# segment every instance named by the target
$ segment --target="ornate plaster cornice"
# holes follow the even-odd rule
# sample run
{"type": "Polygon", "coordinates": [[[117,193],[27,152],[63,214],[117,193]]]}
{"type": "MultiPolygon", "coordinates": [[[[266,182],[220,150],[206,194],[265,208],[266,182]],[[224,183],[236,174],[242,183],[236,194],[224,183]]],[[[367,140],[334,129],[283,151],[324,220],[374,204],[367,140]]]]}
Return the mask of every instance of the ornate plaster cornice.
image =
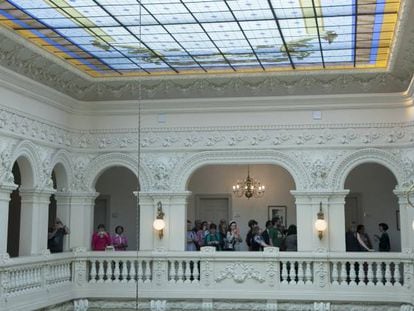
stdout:
{"type": "MultiPolygon", "coordinates": [[[[275,149],[336,148],[347,149],[372,147],[383,148],[398,148],[412,147],[414,143],[414,121],[409,122],[381,123],[344,123],[332,124],[326,123],[310,124],[231,126],[189,127],[170,127],[156,128],[142,127],[141,132],[141,147],[143,152],[160,151],[220,150],[239,149],[275,149]]],[[[74,150],[81,152],[105,152],[122,150],[136,152],[138,137],[136,128],[124,128],[101,130],[81,130],[63,127],[52,122],[35,117],[0,105],[0,131],[4,136],[15,137],[21,139],[29,139],[44,146],[74,150]]]]}
{"type": "Polygon", "coordinates": [[[272,96],[306,95],[387,93],[404,92],[409,85],[414,71],[414,24],[410,22],[410,16],[414,16],[414,5],[412,1],[405,0],[402,4],[403,8],[398,27],[390,64],[388,70],[364,70],[323,72],[317,71],[282,73],[236,74],[208,75],[193,75],[168,77],[118,78],[104,78],[94,79],[80,72],[70,65],[65,63],[4,28],[0,29],[0,65],[8,69],[41,83],[75,99],[83,101],[133,100],[138,98],[140,86],[142,91],[142,99],[201,98],[214,98],[272,96]]]}

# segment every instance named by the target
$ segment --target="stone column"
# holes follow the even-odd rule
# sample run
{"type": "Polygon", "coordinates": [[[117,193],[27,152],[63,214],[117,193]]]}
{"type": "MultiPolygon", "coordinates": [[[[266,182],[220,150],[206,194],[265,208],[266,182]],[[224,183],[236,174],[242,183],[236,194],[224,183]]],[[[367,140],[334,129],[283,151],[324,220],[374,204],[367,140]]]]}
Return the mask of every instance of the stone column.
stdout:
{"type": "Polygon", "coordinates": [[[140,250],[151,250],[159,248],[163,248],[167,250],[181,251],[185,251],[185,244],[187,213],[187,200],[191,192],[139,192],[140,214],[140,230],[139,234],[140,240],[140,250]],[[157,215],[157,203],[161,201],[163,212],[165,213],[164,218],[166,225],[163,234],[164,234],[162,239],[160,239],[157,231],[153,229],[152,225],[157,215]]]}
{"type": "Polygon", "coordinates": [[[400,215],[400,223],[401,245],[401,250],[404,252],[414,252],[414,230],[413,226],[414,216],[414,208],[409,205],[408,203],[406,191],[396,190],[394,192],[398,199],[400,215]]]}
{"type": "Polygon", "coordinates": [[[70,201],[70,216],[69,227],[71,231],[69,241],[69,249],[79,248],[83,248],[87,250],[91,249],[91,239],[94,228],[93,227],[94,207],[95,203],[95,199],[99,194],[95,192],[79,192],[75,193],[72,191],[70,201]]]}
{"type": "Polygon", "coordinates": [[[329,198],[328,218],[326,218],[328,223],[329,241],[330,248],[328,249],[332,252],[346,252],[345,235],[347,228],[345,228],[345,198],[349,191],[349,190],[342,191],[332,192],[329,198]]]}
{"type": "MultiPolygon", "coordinates": [[[[57,205],[57,209],[56,211],[57,217],[61,220],[63,224],[70,228],[70,224],[71,218],[70,220],[71,212],[70,206],[71,204],[71,194],[66,192],[61,192],[59,191],[55,193],[55,197],[57,205]]],[[[71,234],[67,235],[65,235],[64,240],[63,247],[64,251],[68,251],[70,242],[71,234]]],[[[74,230],[77,230],[76,226],[74,230]]]]}
{"type": "Polygon", "coordinates": [[[314,215],[315,215],[311,197],[307,192],[295,191],[290,191],[295,198],[296,207],[296,211],[297,235],[297,241],[298,251],[312,251],[315,249],[314,244],[314,233],[313,235],[314,227],[314,215]]]}
{"type": "Polygon", "coordinates": [[[42,254],[47,251],[48,231],[48,219],[50,196],[55,192],[53,189],[43,190],[40,191],[35,189],[20,189],[21,203],[21,214],[20,233],[19,256],[26,256],[42,254]]]}
{"type": "Polygon", "coordinates": [[[337,192],[327,191],[290,191],[294,195],[296,200],[296,205],[298,240],[298,251],[311,251],[318,250],[342,252],[345,251],[345,214],[344,209],[345,197],[348,191],[341,191],[337,192]],[[322,202],[322,211],[324,214],[324,218],[327,223],[327,228],[323,233],[322,239],[319,239],[318,233],[315,227],[315,223],[322,202]]]}
{"type": "Polygon", "coordinates": [[[18,186],[14,184],[4,184],[0,186],[0,255],[3,255],[7,253],[8,230],[9,208],[10,196],[13,190],[15,190],[18,186]]]}

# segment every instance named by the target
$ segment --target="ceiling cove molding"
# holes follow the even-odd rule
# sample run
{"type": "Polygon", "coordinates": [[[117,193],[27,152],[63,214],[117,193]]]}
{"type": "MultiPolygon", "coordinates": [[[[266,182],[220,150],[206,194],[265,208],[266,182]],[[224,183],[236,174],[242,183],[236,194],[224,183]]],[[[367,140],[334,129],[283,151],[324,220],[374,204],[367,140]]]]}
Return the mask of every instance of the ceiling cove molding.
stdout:
{"type": "Polygon", "coordinates": [[[397,93],[406,91],[410,83],[414,70],[414,23],[410,23],[410,17],[414,15],[414,1],[405,0],[402,5],[403,9],[396,33],[394,45],[395,47],[388,70],[362,71],[300,71],[288,73],[224,74],[219,75],[159,76],[139,78],[135,77],[114,79],[93,78],[79,71],[69,64],[45,51],[4,27],[0,27],[0,65],[12,71],[20,74],[78,100],[80,104],[72,107],[76,110],[82,111],[101,107],[94,103],[91,108],[85,102],[137,100],[140,87],[142,87],[142,99],[149,100],[183,99],[196,98],[213,98],[289,96],[297,95],[312,96],[338,94],[358,94],[397,93]]]}
{"type": "MultiPolygon", "coordinates": [[[[269,96],[249,97],[215,98],[170,99],[158,100],[140,100],[143,114],[168,113],[223,112],[233,112],[236,104],[238,108],[238,112],[281,111],[309,110],[316,109],[322,110],[337,109],[399,108],[413,105],[413,81],[405,92],[382,94],[355,94],[299,96],[269,96]]],[[[24,96],[49,105],[71,114],[80,115],[128,115],[137,113],[138,99],[134,100],[83,101],[74,99],[58,91],[3,67],[0,67],[0,87],[4,87],[24,96]]]]}

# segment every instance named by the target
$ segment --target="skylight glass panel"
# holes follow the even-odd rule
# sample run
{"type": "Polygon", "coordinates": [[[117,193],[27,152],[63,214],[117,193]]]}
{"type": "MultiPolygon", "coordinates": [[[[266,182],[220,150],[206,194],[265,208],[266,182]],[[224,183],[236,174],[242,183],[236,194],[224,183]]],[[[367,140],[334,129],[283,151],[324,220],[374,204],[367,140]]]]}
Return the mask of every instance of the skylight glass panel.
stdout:
{"type": "Polygon", "coordinates": [[[13,30],[50,52],[93,76],[118,76],[124,73],[142,75],[188,72],[234,72],[240,70],[258,71],[296,69],[319,69],[335,65],[345,69],[360,68],[387,68],[400,4],[399,0],[356,1],[352,0],[157,0],[8,0],[1,3],[0,10],[0,23],[13,30]]]}

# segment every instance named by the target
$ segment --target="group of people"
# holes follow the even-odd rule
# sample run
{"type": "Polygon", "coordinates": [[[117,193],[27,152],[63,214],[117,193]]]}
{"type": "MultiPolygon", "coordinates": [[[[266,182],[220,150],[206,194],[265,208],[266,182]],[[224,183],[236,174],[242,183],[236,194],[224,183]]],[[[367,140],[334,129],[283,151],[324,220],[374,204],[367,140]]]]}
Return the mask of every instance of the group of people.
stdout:
{"type": "Polygon", "coordinates": [[[124,234],[124,230],[123,226],[118,225],[115,229],[114,235],[110,235],[105,229],[105,227],[103,224],[99,224],[95,233],[93,233],[92,238],[91,246],[92,250],[97,251],[104,251],[109,249],[117,251],[126,251],[128,246],[128,242],[127,238],[124,234]]]}
{"type": "Polygon", "coordinates": [[[186,251],[195,251],[200,250],[201,247],[206,246],[210,246],[214,247],[218,250],[225,250],[229,251],[240,250],[240,246],[243,240],[240,235],[240,231],[236,221],[230,221],[229,225],[225,220],[221,220],[218,229],[216,224],[203,221],[196,220],[193,228],[191,220],[187,220],[187,238],[186,251]]]}
{"type": "MultiPolygon", "coordinates": [[[[370,239],[368,235],[365,231],[365,226],[361,224],[357,226],[352,225],[346,233],[346,251],[368,252],[375,251],[373,247],[370,239]]],[[[375,239],[379,242],[378,251],[383,252],[389,252],[391,248],[390,243],[390,239],[387,231],[389,227],[386,223],[379,223],[378,228],[381,235],[374,235],[375,239]]]]}
{"type": "MultiPolygon", "coordinates": [[[[234,251],[241,250],[241,246],[243,242],[237,222],[233,220],[228,223],[225,220],[221,220],[218,226],[214,223],[209,223],[206,221],[196,220],[193,227],[191,220],[187,220],[187,232],[186,251],[196,251],[205,246],[211,246],[220,251],[234,251]]],[[[249,251],[261,251],[264,247],[273,246],[277,247],[281,250],[286,251],[297,251],[297,231],[295,225],[290,225],[286,231],[279,216],[272,219],[266,222],[264,230],[260,229],[257,221],[253,219],[248,222],[249,230],[245,239],[249,251]]]]}
{"type": "Polygon", "coordinates": [[[277,247],[282,251],[297,251],[297,230],[296,225],[290,225],[286,231],[282,221],[279,217],[275,217],[271,220],[266,221],[264,230],[261,230],[259,226],[257,221],[253,219],[248,222],[249,230],[246,237],[246,243],[250,251],[261,251],[265,247],[274,246],[272,247],[277,247]]]}
{"type": "MultiPolygon", "coordinates": [[[[91,249],[95,251],[104,251],[110,249],[118,251],[126,251],[128,246],[128,242],[127,238],[124,234],[124,230],[123,226],[117,226],[113,235],[111,235],[105,230],[105,226],[102,224],[98,224],[97,231],[93,233],[92,238],[91,245],[91,249]]],[[[63,252],[63,244],[64,236],[70,233],[69,228],[63,224],[61,220],[57,218],[53,226],[49,228],[48,241],[48,248],[51,253],[56,253],[63,252]]]]}

